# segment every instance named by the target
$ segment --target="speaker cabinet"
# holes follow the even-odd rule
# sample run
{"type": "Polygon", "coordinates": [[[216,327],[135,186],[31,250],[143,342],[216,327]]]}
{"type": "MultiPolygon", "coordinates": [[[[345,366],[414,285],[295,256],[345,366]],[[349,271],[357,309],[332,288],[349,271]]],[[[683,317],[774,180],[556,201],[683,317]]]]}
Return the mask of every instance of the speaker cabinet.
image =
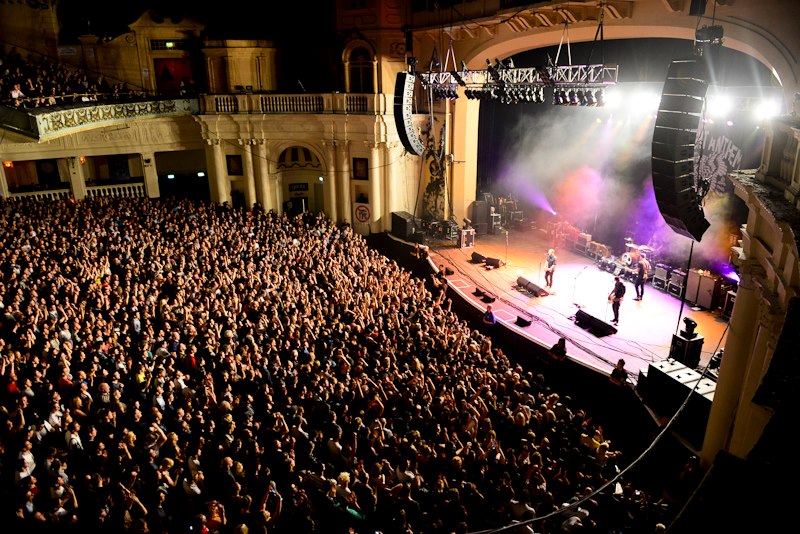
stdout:
{"type": "Polygon", "coordinates": [[[678,335],[673,335],[670,353],[670,358],[682,363],[690,368],[695,368],[699,365],[702,348],[704,341],[703,336],[699,335],[691,339],[678,335]]]}
{"type": "Polygon", "coordinates": [[[488,232],[488,223],[484,222],[480,223],[473,223],[476,235],[486,235],[488,232]]]}
{"type": "Polygon", "coordinates": [[[697,305],[707,310],[714,310],[719,307],[722,297],[722,278],[708,274],[701,277],[699,282],[697,302],[696,300],[697,305]]]}
{"type": "Polygon", "coordinates": [[[697,304],[700,285],[701,274],[695,269],[690,269],[687,276],[685,298],[686,302],[693,304],[697,304]]]}
{"type": "Polygon", "coordinates": [[[701,449],[717,383],[712,380],[703,377],[696,371],[673,359],[668,359],[658,362],[649,364],[646,376],[643,380],[641,374],[636,389],[641,393],[644,403],[660,416],[672,417],[683,404],[689,394],[690,396],[688,403],[676,421],[674,428],[677,434],[692,444],[694,448],[701,449]]]}
{"type": "Polygon", "coordinates": [[[394,117],[399,137],[405,149],[410,153],[420,156],[424,153],[425,149],[424,143],[416,133],[413,123],[413,105],[415,76],[408,72],[400,72],[397,74],[394,95],[394,117]]]}
{"type": "Polygon", "coordinates": [[[671,266],[661,263],[656,263],[654,271],[654,278],[659,278],[666,281],[670,278],[670,274],[672,270],[671,266]]]}
{"type": "Polygon", "coordinates": [[[472,203],[471,218],[474,225],[485,223],[485,224],[489,224],[489,204],[484,200],[477,200],[472,203]]]}
{"type": "Polygon", "coordinates": [[[708,85],[707,67],[701,58],[692,57],[673,61],[669,66],[655,123],[652,147],[652,171],[654,191],[659,210],[667,224],[677,233],[699,241],[710,225],[706,219],[694,183],[694,147],[708,85]]]}
{"type": "Polygon", "coordinates": [[[536,284],[530,281],[524,277],[521,276],[517,278],[517,285],[519,289],[523,290],[528,292],[534,296],[540,297],[549,295],[548,291],[540,287],[536,284]]]}
{"type": "Polygon", "coordinates": [[[414,218],[410,213],[403,211],[398,212],[392,212],[392,233],[396,236],[402,239],[410,239],[415,230],[414,218]]]}
{"type": "Polygon", "coordinates": [[[613,326],[579,309],[575,316],[575,324],[587,330],[596,337],[602,337],[617,333],[617,329],[613,326]]]}
{"type": "Polygon", "coordinates": [[[722,315],[727,318],[731,317],[736,298],[736,291],[728,291],[725,298],[725,303],[724,303],[722,315]]]}

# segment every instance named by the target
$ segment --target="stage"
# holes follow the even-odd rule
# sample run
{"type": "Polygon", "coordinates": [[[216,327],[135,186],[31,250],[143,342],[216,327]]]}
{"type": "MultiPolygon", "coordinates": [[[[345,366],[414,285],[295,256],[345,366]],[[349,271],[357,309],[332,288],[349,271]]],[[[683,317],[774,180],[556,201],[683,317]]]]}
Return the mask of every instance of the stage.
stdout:
{"type": "Polygon", "coordinates": [[[609,374],[618,360],[624,358],[631,383],[635,384],[641,370],[647,373],[649,364],[669,359],[674,336],[686,328],[685,316],[696,323],[695,333],[703,339],[692,342],[696,348],[702,342],[698,366],[704,368],[718,349],[724,347],[728,322],[719,309],[711,310],[701,309],[670,294],[647,283],[642,301],[635,301],[636,293],[632,282],[625,280],[626,293],[620,309],[619,326],[612,325],[613,314],[608,296],[614,285],[614,274],[600,268],[596,260],[566,247],[556,249],[557,260],[552,289],[546,296],[537,296],[518,287],[517,280],[521,277],[544,289],[544,258],[552,244],[546,230],[528,225],[510,229],[474,237],[474,247],[461,248],[451,241],[426,241],[429,251],[429,260],[437,269],[441,264],[454,272],[447,277],[450,289],[477,308],[484,310],[489,303],[476,290],[488,296],[498,321],[513,332],[548,348],[561,337],[567,338],[567,358],[602,373],[609,374]],[[489,268],[484,264],[473,263],[473,253],[502,262],[500,267],[489,268]],[[519,324],[518,318],[530,321],[530,325],[519,324]],[[576,325],[576,314],[581,321],[576,325]],[[612,327],[617,332],[607,333],[612,327]]]}

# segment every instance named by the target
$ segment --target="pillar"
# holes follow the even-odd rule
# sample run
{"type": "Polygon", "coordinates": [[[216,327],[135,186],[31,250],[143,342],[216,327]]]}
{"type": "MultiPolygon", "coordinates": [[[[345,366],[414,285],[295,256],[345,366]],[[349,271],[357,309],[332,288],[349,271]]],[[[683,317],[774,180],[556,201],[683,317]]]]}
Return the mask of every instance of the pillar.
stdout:
{"type": "Polygon", "coordinates": [[[452,204],[451,209],[457,222],[468,216],[469,205],[476,199],[477,189],[478,128],[480,105],[480,101],[460,98],[455,103],[452,117],[453,126],[450,130],[452,137],[452,143],[450,152],[452,156],[449,166],[452,204]]]}
{"type": "Polygon", "coordinates": [[[254,140],[253,149],[256,151],[253,159],[253,166],[256,197],[258,201],[262,206],[265,211],[276,208],[271,198],[271,193],[269,183],[269,176],[266,144],[264,140],[254,140]]]}
{"type": "Polygon", "coordinates": [[[329,218],[334,222],[338,222],[337,190],[338,186],[336,167],[336,148],[334,142],[324,142],[326,149],[326,178],[323,188],[325,211],[329,218]]]}
{"type": "Polygon", "coordinates": [[[207,167],[209,170],[209,181],[211,201],[221,204],[225,202],[230,202],[230,186],[227,175],[227,169],[224,152],[221,143],[219,139],[208,140],[206,148],[206,155],[207,167]]]}
{"type": "Polygon", "coordinates": [[[349,141],[336,141],[337,170],[339,203],[338,211],[340,215],[340,222],[345,223],[352,223],[351,179],[351,169],[350,160],[349,141]]]}
{"type": "Polygon", "coordinates": [[[382,212],[382,200],[384,177],[387,168],[382,157],[384,152],[383,148],[384,144],[375,143],[371,148],[368,170],[370,188],[369,201],[371,215],[370,228],[371,233],[380,233],[382,230],[383,219],[382,212]]]}
{"type": "Polygon", "coordinates": [[[160,192],[155,158],[154,153],[141,153],[141,161],[144,174],[144,182],[146,193],[148,198],[157,198],[160,196],[160,192]]]}
{"type": "Polygon", "coordinates": [[[243,140],[243,175],[245,182],[244,195],[245,193],[245,202],[248,207],[252,207],[257,200],[256,193],[256,188],[254,174],[254,164],[253,155],[254,145],[251,140],[243,140]]]}
{"type": "Polygon", "coordinates": [[[9,191],[5,170],[5,168],[0,163],[0,197],[8,199],[9,195],[9,191]]]}
{"type": "Polygon", "coordinates": [[[710,412],[701,455],[704,465],[710,465],[719,450],[727,450],[728,442],[733,426],[752,352],[760,318],[760,290],[756,285],[750,273],[742,273],[726,341],[725,353],[720,366],[719,375],[710,412]]]}
{"type": "Polygon", "coordinates": [[[79,157],[70,157],[65,158],[69,175],[69,180],[72,193],[76,200],[81,200],[85,198],[87,194],[87,190],[84,176],[83,167],[79,157]]]}

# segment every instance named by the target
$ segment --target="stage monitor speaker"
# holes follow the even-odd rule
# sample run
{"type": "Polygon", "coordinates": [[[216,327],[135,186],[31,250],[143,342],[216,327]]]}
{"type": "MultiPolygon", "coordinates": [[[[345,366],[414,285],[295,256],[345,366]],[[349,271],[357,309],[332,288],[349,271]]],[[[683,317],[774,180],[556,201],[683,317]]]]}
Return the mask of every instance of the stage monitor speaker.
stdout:
{"type": "Polygon", "coordinates": [[[547,296],[549,295],[548,291],[540,287],[536,284],[530,281],[524,277],[521,276],[517,278],[517,286],[535,296],[540,297],[547,296]]]}
{"type": "Polygon", "coordinates": [[[421,157],[425,150],[425,146],[422,140],[416,133],[413,121],[413,107],[415,76],[408,72],[399,72],[396,77],[396,81],[394,93],[394,117],[399,137],[405,149],[409,152],[421,157]]]}
{"type": "Polygon", "coordinates": [[[424,244],[424,233],[415,231],[415,232],[411,234],[410,238],[409,238],[411,242],[419,244],[424,244]]]}
{"type": "Polygon", "coordinates": [[[392,233],[396,236],[402,239],[410,239],[415,230],[414,218],[410,213],[403,211],[392,212],[392,233]]]}
{"type": "Polygon", "coordinates": [[[486,257],[474,251],[471,255],[471,262],[476,264],[485,263],[486,261],[486,257]]]}
{"type": "Polygon", "coordinates": [[[532,321],[519,316],[517,316],[515,323],[518,326],[526,327],[531,325],[532,321]]]}
{"type": "Polygon", "coordinates": [[[704,341],[703,336],[698,335],[690,340],[682,336],[673,334],[672,342],[670,352],[670,358],[682,363],[690,368],[695,368],[699,365],[702,348],[704,341]]]}
{"type": "Polygon", "coordinates": [[[500,259],[487,257],[485,261],[485,264],[489,267],[495,268],[499,268],[503,263],[500,259]]]}
{"type": "Polygon", "coordinates": [[[731,317],[736,298],[736,291],[728,291],[726,295],[725,302],[723,307],[723,311],[722,315],[727,318],[731,317]]]}
{"type": "Polygon", "coordinates": [[[652,169],[654,190],[657,203],[664,220],[676,233],[699,241],[710,225],[705,217],[699,196],[694,184],[694,147],[708,87],[707,68],[701,57],[693,57],[674,61],[669,66],[655,123],[652,146],[652,169]]]}
{"type": "Polygon", "coordinates": [[[576,313],[575,318],[575,324],[582,328],[586,329],[596,337],[602,337],[617,333],[617,329],[613,326],[579,309],[576,313]]]}

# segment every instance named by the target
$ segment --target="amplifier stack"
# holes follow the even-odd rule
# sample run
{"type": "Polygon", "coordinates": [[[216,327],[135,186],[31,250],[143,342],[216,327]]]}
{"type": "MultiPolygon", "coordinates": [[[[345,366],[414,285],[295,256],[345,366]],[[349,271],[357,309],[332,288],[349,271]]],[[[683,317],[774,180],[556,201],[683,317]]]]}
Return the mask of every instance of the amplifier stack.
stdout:
{"type": "Polygon", "coordinates": [[[667,285],[669,293],[678,298],[681,298],[683,293],[683,288],[685,287],[687,274],[686,272],[679,269],[674,269],[670,274],[669,281],[667,285]]]}
{"type": "Polygon", "coordinates": [[[653,287],[659,290],[666,292],[672,269],[671,266],[661,263],[657,263],[655,266],[652,282],[653,287]]]}

